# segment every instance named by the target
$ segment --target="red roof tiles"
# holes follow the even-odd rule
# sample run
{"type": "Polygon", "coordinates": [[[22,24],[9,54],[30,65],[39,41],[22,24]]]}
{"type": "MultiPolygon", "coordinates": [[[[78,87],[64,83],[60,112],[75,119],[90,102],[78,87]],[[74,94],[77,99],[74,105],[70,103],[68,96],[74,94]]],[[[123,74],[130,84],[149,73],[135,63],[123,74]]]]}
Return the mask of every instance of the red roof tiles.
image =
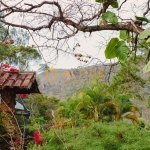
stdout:
{"type": "Polygon", "coordinates": [[[20,94],[25,93],[23,94],[36,93],[40,93],[36,80],[36,73],[34,72],[27,72],[29,71],[21,72],[8,72],[8,71],[3,73],[1,71],[0,76],[0,90],[6,89],[7,90],[12,90],[17,93],[15,94],[20,94]]]}

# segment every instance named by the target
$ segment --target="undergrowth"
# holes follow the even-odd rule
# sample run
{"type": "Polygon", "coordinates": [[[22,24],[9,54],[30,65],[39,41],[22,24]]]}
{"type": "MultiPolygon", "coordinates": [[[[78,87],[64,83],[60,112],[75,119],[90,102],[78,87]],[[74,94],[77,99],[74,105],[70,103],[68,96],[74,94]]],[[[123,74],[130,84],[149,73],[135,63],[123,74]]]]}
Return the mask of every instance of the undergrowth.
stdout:
{"type": "Polygon", "coordinates": [[[124,121],[114,122],[102,122],[93,122],[89,121],[91,122],[87,125],[80,127],[68,128],[66,129],[62,128],[56,129],[52,129],[48,132],[44,134],[43,135],[44,138],[43,145],[39,147],[36,146],[28,147],[29,150],[82,150],[149,150],[150,148],[150,133],[147,131],[136,126],[129,124],[124,121]]]}

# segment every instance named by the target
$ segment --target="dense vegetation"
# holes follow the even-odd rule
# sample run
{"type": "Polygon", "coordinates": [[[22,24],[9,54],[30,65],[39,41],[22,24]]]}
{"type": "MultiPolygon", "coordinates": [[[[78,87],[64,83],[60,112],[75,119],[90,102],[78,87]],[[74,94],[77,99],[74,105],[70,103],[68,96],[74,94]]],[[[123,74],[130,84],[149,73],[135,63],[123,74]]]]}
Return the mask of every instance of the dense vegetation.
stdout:
{"type": "Polygon", "coordinates": [[[111,84],[108,84],[102,81],[102,79],[98,77],[87,83],[81,88],[71,97],[66,100],[62,101],[54,97],[48,97],[41,94],[36,95],[29,95],[25,101],[27,106],[31,111],[30,124],[27,126],[28,130],[28,135],[26,140],[30,139],[31,140],[27,145],[28,149],[34,150],[38,148],[40,150],[46,150],[50,149],[59,150],[59,149],[74,150],[82,149],[84,150],[91,149],[118,150],[126,150],[130,149],[139,150],[145,150],[150,148],[148,144],[150,140],[149,135],[149,125],[145,123],[144,118],[142,118],[142,114],[140,109],[132,103],[131,99],[135,98],[137,99],[141,99],[142,95],[136,93],[144,87],[145,81],[138,74],[137,76],[138,69],[130,60],[130,67],[128,67],[128,72],[126,71],[126,67],[121,67],[116,75],[112,80],[111,84]],[[41,135],[41,143],[39,147],[34,141],[33,132],[39,131],[41,135]],[[129,85],[133,82],[135,84],[134,89],[129,85]],[[127,76],[129,78],[123,78],[127,76]]]}
{"type": "Polygon", "coordinates": [[[42,135],[44,139],[43,144],[40,148],[34,145],[30,144],[28,149],[33,150],[37,149],[42,150],[76,150],[82,149],[83,150],[126,150],[130,149],[135,150],[149,150],[150,148],[149,144],[150,140],[150,136],[148,131],[142,130],[141,130],[137,127],[129,124],[124,121],[114,122],[109,122],[111,123],[105,122],[106,123],[98,122],[87,121],[84,125],[83,126],[66,129],[62,128],[63,129],[58,129],[56,130],[52,129],[48,132],[42,135]]]}

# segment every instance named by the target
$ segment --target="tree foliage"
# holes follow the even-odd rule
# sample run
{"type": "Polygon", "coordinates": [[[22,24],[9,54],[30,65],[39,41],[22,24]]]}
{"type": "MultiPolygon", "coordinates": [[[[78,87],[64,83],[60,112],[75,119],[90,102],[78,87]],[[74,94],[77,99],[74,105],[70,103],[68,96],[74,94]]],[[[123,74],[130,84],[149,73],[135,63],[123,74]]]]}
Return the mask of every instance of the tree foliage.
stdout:
{"type": "MultiPolygon", "coordinates": [[[[10,29],[5,26],[5,24],[0,22],[0,59],[1,63],[7,63],[18,67],[19,69],[24,70],[28,68],[29,67],[29,63],[34,60],[40,60],[41,58],[41,57],[38,51],[33,47],[35,46],[27,46],[27,45],[29,41],[29,33],[22,29],[18,29],[14,28],[14,27],[10,29]]],[[[0,14],[2,15],[5,13],[1,12],[0,14]]],[[[3,19],[4,21],[6,20],[4,19],[3,19]]]]}
{"type": "Polygon", "coordinates": [[[35,48],[28,46],[27,47],[23,46],[17,46],[10,44],[5,44],[5,42],[1,42],[0,45],[0,59],[1,63],[6,63],[16,66],[21,70],[24,70],[28,68],[29,67],[29,63],[34,60],[34,61],[36,60],[40,60],[41,58],[40,54],[38,52],[35,48]]]}

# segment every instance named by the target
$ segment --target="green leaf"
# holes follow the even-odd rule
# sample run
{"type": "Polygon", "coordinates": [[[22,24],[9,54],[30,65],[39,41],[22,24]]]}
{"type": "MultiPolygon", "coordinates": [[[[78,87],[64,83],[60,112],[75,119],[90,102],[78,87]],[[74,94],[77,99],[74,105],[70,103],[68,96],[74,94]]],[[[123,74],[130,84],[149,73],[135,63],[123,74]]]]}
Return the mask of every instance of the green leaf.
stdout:
{"type": "Polygon", "coordinates": [[[77,97],[83,99],[83,98],[85,94],[84,92],[80,92],[77,97]]]}
{"type": "Polygon", "coordinates": [[[109,42],[105,50],[105,55],[107,59],[115,58],[116,56],[116,54],[115,50],[117,50],[115,48],[119,41],[119,39],[117,38],[112,38],[109,42]]]}
{"type": "Polygon", "coordinates": [[[148,37],[149,35],[150,37],[150,27],[146,29],[140,33],[139,37],[140,39],[144,39],[148,37]]]}
{"type": "MultiPolygon", "coordinates": [[[[108,0],[109,3],[110,1],[110,5],[114,8],[118,8],[118,4],[117,0],[108,0]]],[[[94,0],[99,3],[103,3],[103,0],[94,0]]]]}
{"type": "Polygon", "coordinates": [[[89,90],[85,93],[88,95],[92,98],[96,98],[95,99],[100,95],[96,96],[98,95],[92,90],[89,90]]]}
{"type": "Polygon", "coordinates": [[[100,88],[97,86],[95,86],[93,90],[96,94],[99,94],[100,92],[100,88]]]}
{"type": "Polygon", "coordinates": [[[127,40],[129,36],[127,33],[127,30],[120,30],[120,39],[127,40]]]}
{"type": "Polygon", "coordinates": [[[150,71],[150,60],[145,67],[143,69],[143,73],[146,73],[150,71]]]}
{"type": "Polygon", "coordinates": [[[111,59],[117,57],[119,61],[123,64],[125,63],[127,59],[127,55],[129,50],[129,48],[125,43],[125,41],[119,41],[119,39],[117,38],[112,38],[108,44],[105,50],[105,55],[107,59],[111,59]]]}
{"type": "Polygon", "coordinates": [[[150,39],[149,37],[146,41],[146,43],[150,43],[150,39]]]}
{"type": "Polygon", "coordinates": [[[105,18],[107,22],[114,24],[118,23],[118,19],[116,15],[115,14],[115,13],[108,11],[105,13],[104,14],[104,18],[105,18]]]}
{"type": "Polygon", "coordinates": [[[150,22],[150,20],[145,17],[141,17],[135,16],[136,20],[144,21],[148,23],[150,22]]]}
{"type": "Polygon", "coordinates": [[[102,3],[104,1],[102,0],[94,0],[97,2],[102,3]]]}
{"type": "Polygon", "coordinates": [[[118,8],[118,4],[117,0],[116,1],[110,4],[113,8],[118,8]]]}
{"type": "Polygon", "coordinates": [[[129,47],[125,44],[125,41],[119,41],[116,46],[115,49],[116,47],[115,53],[116,51],[116,56],[119,60],[120,61],[122,62],[120,63],[124,63],[127,59],[127,55],[129,51],[129,47]]]}

